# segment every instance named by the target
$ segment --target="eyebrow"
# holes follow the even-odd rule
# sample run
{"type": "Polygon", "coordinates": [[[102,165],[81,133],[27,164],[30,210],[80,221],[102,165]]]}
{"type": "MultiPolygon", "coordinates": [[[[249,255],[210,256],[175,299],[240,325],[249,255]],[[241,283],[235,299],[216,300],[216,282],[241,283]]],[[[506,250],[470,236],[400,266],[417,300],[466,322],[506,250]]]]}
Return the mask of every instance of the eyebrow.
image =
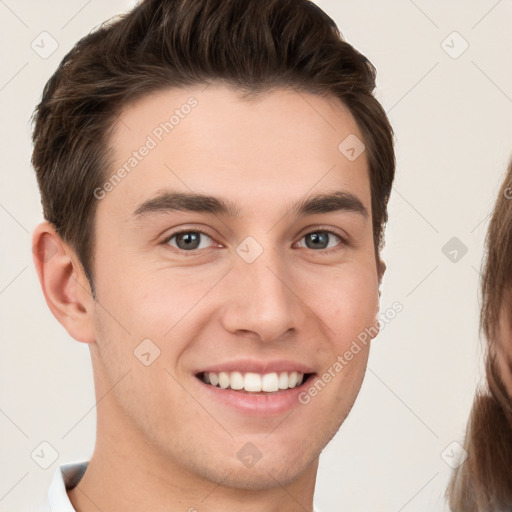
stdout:
{"type": "MultiPolygon", "coordinates": [[[[164,191],[160,193],[155,197],[144,202],[138,206],[134,213],[134,217],[138,218],[155,213],[164,213],[174,211],[185,211],[209,213],[234,218],[239,218],[241,210],[237,204],[227,199],[202,194],[164,191]]],[[[296,217],[303,217],[308,215],[337,212],[341,211],[356,213],[368,218],[368,211],[357,196],[348,192],[335,191],[337,192],[320,194],[304,198],[293,204],[289,209],[296,217]]]]}

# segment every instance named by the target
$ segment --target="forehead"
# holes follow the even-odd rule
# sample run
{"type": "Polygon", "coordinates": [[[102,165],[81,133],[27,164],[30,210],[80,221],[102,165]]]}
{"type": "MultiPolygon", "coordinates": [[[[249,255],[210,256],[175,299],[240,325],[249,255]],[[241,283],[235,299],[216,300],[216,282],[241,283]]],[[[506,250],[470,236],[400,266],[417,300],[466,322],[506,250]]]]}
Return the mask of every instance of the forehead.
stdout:
{"type": "Polygon", "coordinates": [[[279,204],[299,197],[316,188],[324,190],[346,190],[359,196],[369,209],[369,182],[366,152],[351,160],[342,152],[344,141],[362,141],[363,137],[352,115],[338,99],[285,89],[279,89],[246,98],[238,91],[220,84],[212,84],[207,87],[163,90],[146,96],[124,108],[116,122],[110,141],[113,152],[112,165],[105,179],[118,175],[108,195],[108,202],[118,202],[118,212],[129,208],[163,188],[232,197],[237,204],[249,209],[264,198],[279,204]]]}

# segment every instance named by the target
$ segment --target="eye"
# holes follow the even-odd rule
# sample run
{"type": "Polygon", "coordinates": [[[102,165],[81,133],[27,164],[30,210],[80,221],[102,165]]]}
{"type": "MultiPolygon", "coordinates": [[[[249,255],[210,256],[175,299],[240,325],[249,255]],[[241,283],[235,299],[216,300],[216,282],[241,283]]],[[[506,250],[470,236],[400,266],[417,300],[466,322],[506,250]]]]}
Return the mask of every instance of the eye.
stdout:
{"type": "MultiPolygon", "coordinates": [[[[170,245],[180,251],[190,252],[209,248],[208,241],[212,247],[213,238],[203,231],[199,230],[182,230],[169,235],[162,243],[170,245]]],[[[300,239],[305,241],[305,249],[313,249],[317,252],[323,251],[329,253],[334,248],[346,244],[346,240],[332,230],[328,229],[320,229],[306,234],[300,239]]]]}
{"type": "Polygon", "coordinates": [[[186,231],[175,232],[166,238],[163,243],[184,251],[193,251],[207,248],[201,243],[206,239],[213,241],[209,235],[202,231],[195,230],[195,231],[190,230],[186,231]]]}
{"type": "Polygon", "coordinates": [[[331,230],[324,229],[311,232],[303,236],[301,240],[306,240],[306,248],[311,249],[323,250],[330,249],[338,245],[342,245],[346,241],[339,235],[331,230]],[[330,242],[336,239],[341,243],[332,245],[330,242]]]}

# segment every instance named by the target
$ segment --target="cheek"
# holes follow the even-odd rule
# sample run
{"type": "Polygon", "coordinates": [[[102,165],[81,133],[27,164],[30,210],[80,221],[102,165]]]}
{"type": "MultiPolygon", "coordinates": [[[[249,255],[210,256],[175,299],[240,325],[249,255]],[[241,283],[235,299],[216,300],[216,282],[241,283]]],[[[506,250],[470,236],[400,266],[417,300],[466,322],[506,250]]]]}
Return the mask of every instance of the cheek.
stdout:
{"type": "Polygon", "coordinates": [[[132,338],[151,338],[160,339],[182,321],[191,312],[208,290],[208,280],[191,278],[189,274],[177,272],[170,269],[154,272],[121,271],[122,265],[120,261],[119,268],[111,268],[111,273],[103,272],[101,284],[98,288],[98,299],[103,307],[108,311],[110,318],[105,318],[106,322],[117,323],[124,327],[124,336],[127,330],[132,338]]]}
{"type": "Polygon", "coordinates": [[[336,339],[336,343],[342,346],[354,339],[368,327],[374,325],[377,319],[379,303],[377,280],[375,274],[367,270],[355,270],[325,282],[324,287],[315,287],[314,296],[310,295],[312,302],[318,304],[318,313],[325,324],[330,338],[336,339]]]}

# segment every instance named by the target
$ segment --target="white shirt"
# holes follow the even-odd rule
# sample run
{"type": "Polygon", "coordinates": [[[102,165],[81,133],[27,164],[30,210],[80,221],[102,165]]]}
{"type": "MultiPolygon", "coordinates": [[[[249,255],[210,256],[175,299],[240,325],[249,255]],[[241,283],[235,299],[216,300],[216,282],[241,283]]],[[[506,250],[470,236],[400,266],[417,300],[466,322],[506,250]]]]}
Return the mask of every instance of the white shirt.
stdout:
{"type": "Polygon", "coordinates": [[[76,486],[82,477],[88,465],[89,460],[61,465],[55,472],[49,489],[48,496],[49,505],[52,512],[76,512],[70,501],[66,491],[71,489],[76,486]]]}
{"type": "MultiPolygon", "coordinates": [[[[89,461],[83,461],[62,465],[56,470],[51,483],[48,494],[48,498],[51,512],[76,512],[70,501],[66,491],[75,487],[81,479],[87,468],[89,461]]],[[[316,507],[315,512],[320,512],[316,507]]]]}

